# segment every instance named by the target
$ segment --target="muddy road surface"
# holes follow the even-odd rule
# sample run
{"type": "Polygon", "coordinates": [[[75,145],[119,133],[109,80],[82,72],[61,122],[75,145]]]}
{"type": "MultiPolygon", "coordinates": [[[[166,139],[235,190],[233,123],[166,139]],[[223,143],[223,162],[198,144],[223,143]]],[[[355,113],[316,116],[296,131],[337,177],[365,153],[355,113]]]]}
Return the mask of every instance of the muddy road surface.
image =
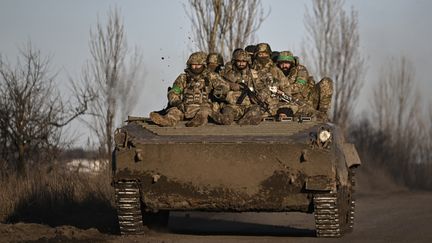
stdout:
{"type": "Polygon", "coordinates": [[[356,221],[354,232],[350,233],[339,239],[319,239],[314,237],[314,224],[312,215],[297,213],[244,213],[240,214],[214,213],[171,213],[168,230],[149,231],[147,236],[137,236],[123,237],[112,234],[104,234],[93,228],[85,230],[70,226],[62,226],[54,228],[39,224],[20,223],[16,224],[0,224],[0,242],[333,242],[432,242],[432,192],[412,192],[402,191],[384,195],[380,194],[359,195],[357,199],[356,221]]]}
{"type": "MultiPolygon", "coordinates": [[[[91,223],[86,224],[86,230],[79,226],[68,225],[53,227],[32,223],[0,224],[0,242],[166,242],[225,242],[364,242],[432,242],[432,192],[410,191],[383,183],[375,184],[366,179],[359,182],[363,185],[357,193],[356,216],[354,231],[339,239],[323,239],[315,238],[313,215],[297,213],[217,213],[181,212],[171,213],[168,228],[156,231],[152,230],[147,232],[146,236],[117,236],[114,231],[108,232],[98,229],[98,224],[91,227],[91,223]]],[[[107,218],[115,218],[114,214],[107,218]]]]}

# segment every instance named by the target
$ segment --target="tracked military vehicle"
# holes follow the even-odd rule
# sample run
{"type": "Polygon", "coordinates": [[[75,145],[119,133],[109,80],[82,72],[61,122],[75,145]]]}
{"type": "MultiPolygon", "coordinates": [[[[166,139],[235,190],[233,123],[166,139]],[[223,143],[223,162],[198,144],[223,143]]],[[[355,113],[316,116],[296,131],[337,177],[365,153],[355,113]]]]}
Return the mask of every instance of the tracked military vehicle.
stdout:
{"type": "Polygon", "coordinates": [[[112,162],[113,170],[113,184],[115,188],[118,217],[121,234],[143,234],[145,224],[156,221],[160,224],[167,223],[169,211],[255,212],[295,212],[314,213],[316,226],[316,236],[321,237],[339,237],[353,229],[354,211],[354,168],[360,165],[360,160],[353,145],[346,142],[337,126],[304,118],[292,118],[281,121],[267,120],[256,126],[222,125],[208,124],[201,127],[186,127],[183,122],[174,127],[158,127],[145,118],[130,118],[127,125],[117,130],[115,136],[115,149],[112,162]]]}

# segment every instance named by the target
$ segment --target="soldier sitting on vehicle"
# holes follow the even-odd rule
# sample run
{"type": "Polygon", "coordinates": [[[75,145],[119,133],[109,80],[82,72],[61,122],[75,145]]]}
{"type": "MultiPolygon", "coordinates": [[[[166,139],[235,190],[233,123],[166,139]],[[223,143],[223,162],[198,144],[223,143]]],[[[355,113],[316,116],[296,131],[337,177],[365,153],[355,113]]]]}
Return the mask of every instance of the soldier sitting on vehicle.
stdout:
{"type": "MultiPolygon", "coordinates": [[[[236,64],[234,64],[235,62],[233,57],[235,56],[237,52],[242,51],[244,50],[241,48],[236,48],[232,53],[232,59],[225,63],[224,70],[225,74],[226,73],[232,69],[232,67],[236,64]]],[[[223,74],[222,75],[223,77],[223,74]]]]}
{"type": "Polygon", "coordinates": [[[207,57],[207,62],[206,60],[207,65],[207,69],[211,72],[215,72],[221,75],[223,75],[224,67],[224,61],[222,55],[218,53],[209,53],[207,57]]]}
{"type": "Polygon", "coordinates": [[[249,45],[247,46],[246,46],[244,50],[247,52],[253,64],[254,60],[254,54],[255,54],[257,49],[257,45],[249,45]]]}
{"type": "Polygon", "coordinates": [[[209,72],[206,68],[206,61],[207,55],[203,52],[196,52],[191,54],[187,62],[187,67],[184,72],[178,76],[168,94],[169,108],[164,112],[151,112],[150,117],[153,122],[160,126],[175,126],[180,120],[189,120],[185,126],[194,127],[203,125],[208,122],[208,115],[212,112],[213,106],[212,100],[213,96],[221,98],[229,89],[228,85],[217,73],[209,72]]]}
{"type": "Polygon", "coordinates": [[[265,101],[268,105],[269,109],[268,116],[275,116],[279,114],[284,114],[290,116],[296,111],[296,107],[293,103],[288,104],[283,102],[282,103],[278,96],[285,94],[290,95],[291,91],[290,84],[285,76],[281,70],[275,65],[271,59],[272,52],[270,46],[266,43],[260,43],[255,47],[254,61],[253,68],[258,72],[258,76],[261,82],[265,84],[267,88],[260,90],[260,96],[264,97],[265,101]]]}
{"type": "Polygon", "coordinates": [[[251,62],[250,57],[247,52],[241,49],[239,49],[234,52],[232,60],[232,66],[230,70],[225,73],[224,77],[229,83],[231,89],[226,96],[226,103],[222,105],[221,112],[214,112],[211,117],[216,123],[220,124],[229,125],[236,121],[241,125],[254,125],[259,124],[262,120],[263,112],[265,112],[265,105],[255,93],[255,97],[251,92],[252,92],[266,88],[264,84],[260,83],[257,72],[250,68],[251,62]]]}
{"type": "Polygon", "coordinates": [[[273,84],[277,84],[279,86],[283,89],[288,89],[282,91],[289,93],[289,84],[285,76],[281,70],[275,65],[271,59],[272,52],[269,44],[265,43],[261,43],[256,46],[256,51],[254,54],[254,60],[252,68],[258,72],[258,76],[261,81],[269,85],[273,84]]]}
{"type": "Polygon", "coordinates": [[[300,64],[299,65],[298,57],[293,56],[292,52],[288,51],[281,51],[277,57],[277,65],[282,71],[287,78],[290,85],[292,98],[299,103],[299,108],[298,112],[306,116],[316,116],[326,118],[326,114],[329,108],[331,100],[333,88],[333,81],[329,78],[323,78],[317,85],[309,74],[305,66],[300,64]]]}

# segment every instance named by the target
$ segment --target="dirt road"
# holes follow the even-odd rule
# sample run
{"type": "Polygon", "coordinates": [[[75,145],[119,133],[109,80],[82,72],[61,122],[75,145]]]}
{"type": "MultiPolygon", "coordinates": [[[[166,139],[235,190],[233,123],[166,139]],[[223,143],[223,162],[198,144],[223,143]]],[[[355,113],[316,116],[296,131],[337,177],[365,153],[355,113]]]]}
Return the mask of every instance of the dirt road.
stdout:
{"type": "Polygon", "coordinates": [[[0,224],[0,242],[92,242],[96,241],[105,242],[432,242],[432,192],[412,192],[402,191],[382,195],[377,193],[369,194],[360,194],[357,199],[356,223],[354,232],[339,239],[320,239],[314,238],[313,215],[294,213],[244,213],[240,214],[212,213],[173,213],[170,217],[169,226],[167,232],[160,232],[150,231],[147,236],[122,237],[108,234],[103,234],[95,229],[82,230],[71,226],[65,226],[54,228],[42,225],[21,223],[13,225],[0,224]]]}
{"type": "MultiPolygon", "coordinates": [[[[359,178],[359,187],[357,191],[356,216],[354,231],[339,239],[323,239],[315,238],[313,215],[297,213],[243,213],[239,214],[219,213],[171,213],[168,228],[163,231],[149,231],[146,236],[136,236],[122,237],[113,233],[118,226],[115,222],[116,216],[114,211],[95,212],[90,216],[86,212],[86,218],[79,219],[80,215],[76,213],[75,217],[78,221],[86,221],[80,224],[55,227],[55,228],[39,224],[22,223],[14,224],[0,224],[0,243],[7,242],[147,242],[183,242],[187,243],[212,242],[357,242],[432,242],[432,192],[409,191],[395,186],[384,179],[382,175],[374,175],[372,171],[367,171],[368,175],[359,178]],[[103,233],[99,232],[96,228],[100,229],[103,233]],[[379,176],[379,181],[375,179],[379,176]]],[[[77,222],[77,220],[71,221],[64,218],[64,222],[77,222]]]]}

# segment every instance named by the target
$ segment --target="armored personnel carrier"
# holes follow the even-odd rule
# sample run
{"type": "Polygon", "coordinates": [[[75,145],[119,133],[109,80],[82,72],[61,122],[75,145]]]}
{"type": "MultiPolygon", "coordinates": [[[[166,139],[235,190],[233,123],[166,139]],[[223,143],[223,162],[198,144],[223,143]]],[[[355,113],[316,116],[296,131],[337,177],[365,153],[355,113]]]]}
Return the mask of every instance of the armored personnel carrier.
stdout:
{"type": "Polygon", "coordinates": [[[346,142],[338,128],[332,124],[300,118],[292,118],[281,121],[267,120],[256,126],[222,125],[208,124],[201,127],[186,127],[183,122],[174,127],[160,127],[152,124],[150,120],[145,118],[130,117],[127,125],[117,130],[115,136],[115,149],[112,162],[113,174],[113,183],[116,193],[116,203],[121,234],[142,234],[147,223],[166,224],[169,211],[253,212],[294,212],[314,213],[316,228],[316,236],[321,237],[339,237],[353,229],[354,211],[354,168],[360,165],[360,160],[354,146],[346,142]]]}

